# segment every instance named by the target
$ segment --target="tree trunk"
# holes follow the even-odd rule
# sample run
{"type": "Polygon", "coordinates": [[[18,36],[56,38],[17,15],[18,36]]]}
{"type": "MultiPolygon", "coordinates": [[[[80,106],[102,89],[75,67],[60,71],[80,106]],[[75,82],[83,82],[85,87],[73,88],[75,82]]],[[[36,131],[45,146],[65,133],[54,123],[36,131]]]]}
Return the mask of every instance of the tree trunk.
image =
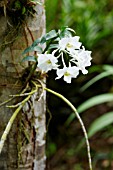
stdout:
{"type": "MultiPolygon", "coordinates": [[[[0,170],[45,170],[45,131],[46,133],[45,126],[45,92],[39,101],[38,100],[40,94],[40,90],[38,92],[34,94],[19,113],[15,121],[14,122],[10,132],[5,143],[4,147],[0,156],[0,170]]],[[[0,47],[1,45],[0,52],[0,103],[7,100],[11,94],[18,94],[18,93],[22,87],[22,82],[18,81],[20,76],[21,77],[23,73],[23,69],[19,63],[22,58],[21,54],[26,47],[32,44],[33,39],[35,39],[41,36],[45,33],[45,20],[44,5],[36,5],[35,8],[36,12],[34,17],[29,17],[26,21],[26,23],[23,22],[21,29],[16,30],[17,28],[12,24],[11,15],[9,17],[7,12],[5,17],[3,13],[4,12],[0,12],[0,21],[1,26],[0,33],[0,47]]],[[[6,105],[11,105],[20,102],[20,98],[16,98],[16,99],[0,107],[0,136],[1,136],[9,120],[15,109],[7,108],[6,105]]],[[[3,11],[3,6],[5,1],[0,1],[0,11],[3,11]]],[[[27,65],[25,62],[24,66],[27,67],[27,65]]],[[[40,1],[44,4],[44,0],[40,1]]],[[[4,10],[5,12],[5,7],[4,10]]]]}

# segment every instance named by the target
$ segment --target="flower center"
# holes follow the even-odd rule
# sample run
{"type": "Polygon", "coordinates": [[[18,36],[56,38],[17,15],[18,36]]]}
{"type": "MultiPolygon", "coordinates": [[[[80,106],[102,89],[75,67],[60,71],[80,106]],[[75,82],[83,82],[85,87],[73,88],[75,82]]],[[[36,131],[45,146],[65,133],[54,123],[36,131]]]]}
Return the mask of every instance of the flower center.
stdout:
{"type": "Polygon", "coordinates": [[[72,48],[74,46],[70,43],[67,43],[66,47],[68,48],[72,48]]]}
{"type": "Polygon", "coordinates": [[[64,76],[70,76],[70,73],[66,71],[64,74],[64,76]]]}
{"type": "Polygon", "coordinates": [[[51,61],[49,60],[46,61],[47,64],[51,64],[51,61]]]}

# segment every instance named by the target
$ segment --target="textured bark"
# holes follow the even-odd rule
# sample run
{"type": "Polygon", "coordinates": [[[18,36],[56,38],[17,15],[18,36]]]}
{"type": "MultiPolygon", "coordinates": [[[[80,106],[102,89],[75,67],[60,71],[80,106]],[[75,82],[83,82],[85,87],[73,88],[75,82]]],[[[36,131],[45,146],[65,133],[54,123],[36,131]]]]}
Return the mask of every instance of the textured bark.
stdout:
{"type": "MultiPolygon", "coordinates": [[[[45,131],[46,133],[45,126],[45,93],[39,101],[38,100],[41,91],[39,91],[31,97],[30,101],[24,106],[22,110],[19,114],[12,127],[5,144],[2,152],[0,156],[0,170],[40,170],[45,170],[45,131]]],[[[29,18],[27,22],[27,27],[20,32],[13,43],[9,43],[13,41],[10,37],[4,40],[7,31],[10,23],[10,17],[5,17],[0,13],[0,45],[4,45],[2,44],[5,43],[5,48],[0,51],[0,103],[8,99],[10,94],[17,94],[19,90],[20,90],[22,86],[21,82],[18,81],[18,77],[22,75],[23,68],[19,64],[22,58],[21,53],[26,47],[32,43],[32,38],[36,39],[45,33],[45,15],[43,6],[38,5],[34,8],[37,12],[34,18],[29,18]],[[31,35],[32,32],[33,38],[31,35]]],[[[13,109],[6,108],[6,104],[0,108],[0,136],[1,136],[10,118],[14,111],[13,109]]],[[[18,102],[18,98],[17,100],[9,103],[10,105],[15,102],[18,102]]],[[[44,0],[41,1],[44,3],[44,0]]]]}

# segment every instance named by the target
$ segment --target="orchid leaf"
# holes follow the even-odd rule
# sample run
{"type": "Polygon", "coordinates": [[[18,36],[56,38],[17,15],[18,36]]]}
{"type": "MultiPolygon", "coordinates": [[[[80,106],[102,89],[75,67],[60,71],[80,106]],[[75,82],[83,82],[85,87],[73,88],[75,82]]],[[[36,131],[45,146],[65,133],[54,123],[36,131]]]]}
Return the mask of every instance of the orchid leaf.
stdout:
{"type": "Polygon", "coordinates": [[[51,44],[48,49],[51,49],[58,48],[58,44],[51,44]]]}
{"type": "Polygon", "coordinates": [[[27,56],[23,58],[21,62],[30,61],[36,62],[37,60],[35,56],[27,56]]]}
{"type": "Polygon", "coordinates": [[[22,54],[23,55],[30,52],[34,51],[34,47],[32,46],[30,46],[24,50],[22,54]]]}
{"type": "Polygon", "coordinates": [[[33,42],[32,47],[34,47],[38,45],[40,43],[41,39],[39,38],[37,39],[33,42]]]}
{"type": "Polygon", "coordinates": [[[40,53],[42,53],[42,51],[43,51],[41,47],[37,46],[35,46],[34,49],[34,51],[36,51],[40,53]]]}
{"type": "Polygon", "coordinates": [[[57,37],[57,34],[55,30],[53,30],[43,36],[41,39],[40,43],[43,44],[47,42],[47,41],[56,37],[57,37]]]}

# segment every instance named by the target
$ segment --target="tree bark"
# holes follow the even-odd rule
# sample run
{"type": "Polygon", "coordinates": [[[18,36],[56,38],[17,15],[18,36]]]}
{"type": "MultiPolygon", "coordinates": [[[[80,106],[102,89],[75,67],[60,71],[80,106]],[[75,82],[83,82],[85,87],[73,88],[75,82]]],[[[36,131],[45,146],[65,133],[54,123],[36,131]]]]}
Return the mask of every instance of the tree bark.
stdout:
{"type": "MultiPolygon", "coordinates": [[[[45,110],[46,106],[45,102],[46,98],[45,92],[39,102],[38,100],[40,93],[41,88],[37,93],[34,94],[31,98],[25,105],[21,111],[18,115],[13,125],[9,134],[8,135],[7,140],[0,156],[0,170],[44,170],[45,168],[45,135],[46,131],[45,126],[45,110]]],[[[20,32],[19,31],[17,36],[13,34],[13,38],[11,35],[15,28],[11,23],[10,16],[4,16],[3,13],[0,13],[0,22],[1,26],[0,33],[0,46],[5,48],[0,48],[0,103],[8,99],[10,94],[18,94],[18,93],[22,87],[22,82],[18,81],[22,75],[23,69],[19,63],[22,58],[21,54],[26,47],[32,44],[33,38],[35,39],[41,36],[45,33],[45,13],[43,5],[36,5],[35,8],[36,12],[34,17],[29,17],[24,25],[20,32]],[[9,27],[13,27],[11,33],[7,34],[9,27]]],[[[0,136],[1,136],[10,118],[14,111],[14,109],[8,108],[7,109],[6,105],[11,105],[21,100],[16,99],[0,107],[0,136]]],[[[40,1],[44,4],[44,0],[40,1]]],[[[28,65],[25,63],[25,68],[28,65]]]]}

